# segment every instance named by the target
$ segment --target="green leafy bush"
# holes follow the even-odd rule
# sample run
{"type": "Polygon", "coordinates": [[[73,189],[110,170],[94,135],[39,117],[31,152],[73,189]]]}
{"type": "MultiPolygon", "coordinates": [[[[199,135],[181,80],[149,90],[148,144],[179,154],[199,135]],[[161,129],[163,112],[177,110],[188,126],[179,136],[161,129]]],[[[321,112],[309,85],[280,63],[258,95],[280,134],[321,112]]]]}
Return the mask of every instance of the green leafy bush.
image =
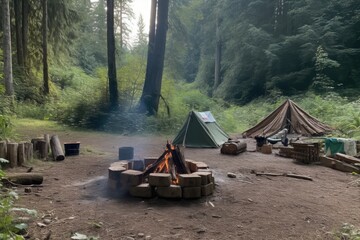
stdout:
{"type": "MultiPolygon", "coordinates": [[[[36,216],[36,211],[24,208],[13,208],[14,204],[18,197],[17,193],[11,190],[4,187],[1,180],[0,183],[0,239],[13,240],[21,240],[25,239],[23,236],[19,235],[25,231],[28,227],[26,223],[18,222],[14,216],[14,212],[23,212],[32,216],[36,216]]],[[[0,181],[5,175],[4,173],[0,168],[0,181]]]]}
{"type": "Polygon", "coordinates": [[[0,113],[0,139],[5,140],[3,139],[7,139],[12,136],[13,136],[13,127],[10,118],[8,116],[2,115],[0,113]]]}
{"type": "Polygon", "coordinates": [[[336,231],[333,235],[334,236],[334,240],[360,240],[360,229],[355,227],[355,226],[348,223],[344,223],[340,230],[336,231]]]}

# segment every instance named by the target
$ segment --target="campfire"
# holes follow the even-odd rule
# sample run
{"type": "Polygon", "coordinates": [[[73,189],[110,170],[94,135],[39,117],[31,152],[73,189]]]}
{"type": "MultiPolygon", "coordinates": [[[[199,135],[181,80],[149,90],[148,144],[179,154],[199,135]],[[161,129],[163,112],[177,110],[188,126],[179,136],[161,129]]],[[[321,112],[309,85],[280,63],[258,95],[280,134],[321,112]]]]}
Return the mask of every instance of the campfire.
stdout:
{"type": "Polygon", "coordinates": [[[166,145],[166,149],[162,155],[152,164],[151,164],[145,169],[144,173],[144,177],[146,177],[151,173],[168,173],[171,175],[172,183],[174,184],[178,184],[179,182],[179,177],[178,179],[179,174],[187,174],[191,173],[189,168],[186,162],[185,161],[184,157],[178,146],[174,145],[172,145],[168,142],[166,145]]]}
{"type": "Polygon", "coordinates": [[[185,159],[184,154],[178,146],[167,142],[164,152],[157,158],[145,158],[141,160],[137,160],[119,161],[112,164],[109,168],[109,188],[113,191],[126,191],[135,197],[139,197],[148,198],[156,196],[167,198],[198,198],[202,196],[206,196],[212,194],[215,185],[211,170],[210,170],[206,163],[194,161],[189,159],[185,159]]]}

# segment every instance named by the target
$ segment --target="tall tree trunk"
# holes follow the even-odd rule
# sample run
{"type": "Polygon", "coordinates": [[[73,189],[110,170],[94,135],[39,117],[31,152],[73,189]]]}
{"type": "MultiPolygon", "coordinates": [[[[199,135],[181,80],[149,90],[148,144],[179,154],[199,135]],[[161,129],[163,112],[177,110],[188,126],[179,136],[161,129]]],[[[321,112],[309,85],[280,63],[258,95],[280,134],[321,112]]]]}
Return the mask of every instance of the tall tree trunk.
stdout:
{"type": "Polygon", "coordinates": [[[28,54],[28,50],[27,52],[28,47],[29,25],[29,10],[30,8],[29,1],[22,0],[21,3],[22,1],[22,47],[23,53],[22,51],[24,62],[25,72],[27,72],[27,66],[28,60],[27,62],[28,54]]]}
{"type": "Polygon", "coordinates": [[[120,52],[122,52],[124,43],[123,42],[123,38],[124,40],[123,35],[123,11],[124,5],[123,1],[125,0],[120,0],[120,20],[119,18],[120,24],[119,23],[120,27],[120,52]]]}
{"type": "Polygon", "coordinates": [[[14,5],[15,19],[16,37],[16,46],[17,62],[20,67],[22,67],[24,66],[23,61],[23,57],[22,38],[22,30],[21,21],[22,17],[21,12],[21,1],[19,0],[14,0],[14,5]]]}
{"type": "Polygon", "coordinates": [[[14,94],[13,82],[12,67],[11,37],[10,22],[10,17],[9,0],[3,0],[3,27],[4,49],[3,47],[4,53],[4,75],[5,85],[6,95],[11,96],[15,95],[14,94]]]}
{"type": "Polygon", "coordinates": [[[107,42],[108,64],[108,68],[109,90],[109,96],[110,106],[112,110],[116,109],[118,106],[118,89],[117,85],[116,66],[115,52],[116,50],[115,46],[114,23],[114,0],[107,0],[107,42]]]}
{"type": "Polygon", "coordinates": [[[215,92],[220,83],[221,75],[220,77],[221,65],[221,47],[222,47],[220,31],[220,20],[219,16],[217,16],[216,21],[216,40],[215,59],[215,68],[213,89],[213,93],[215,92]]]}
{"type": "Polygon", "coordinates": [[[43,93],[46,95],[50,94],[49,93],[49,85],[48,66],[48,58],[47,39],[47,30],[48,26],[47,17],[48,16],[47,9],[47,0],[43,0],[43,7],[42,26],[42,30],[43,54],[43,93]]]}
{"type": "Polygon", "coordinates": [[[153,111],[150,105],[151,97],[152,79],[152,75],[154,71],[153,66],[153,59],[155,44],[155,26],[156,20],[157,4],[157,0],[152,0],[151,5],[150,25],[149,30],[149,41],[148,45],[147,62],[145,80],[139,106],[139,111],[142,112],[148,111],[149,113],[153,111]]]}
{"type": "Polygon", "coordinates": [[[155,47],[154,56],[153,62],[154,60],[154,71],[155,75],[153,76],[154,80],[153,103],[153,107],[157,113],[158,109],[161,92],[162,78],[164,62],[165,52],[166,41],[166,37],[168,26],[168,20],[169,0],[162,0],[158,2],[157,26],[156,31],[155,47]]]}

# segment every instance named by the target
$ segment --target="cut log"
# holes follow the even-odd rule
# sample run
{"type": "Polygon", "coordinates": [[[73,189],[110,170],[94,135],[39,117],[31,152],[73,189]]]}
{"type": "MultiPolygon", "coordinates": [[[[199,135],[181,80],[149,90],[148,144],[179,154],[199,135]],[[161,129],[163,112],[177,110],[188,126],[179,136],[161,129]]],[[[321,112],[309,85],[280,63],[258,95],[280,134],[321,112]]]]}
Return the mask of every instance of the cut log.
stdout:
{"type": "Polygon", "coordinates": [[[18,158],[18,143],[8,143],[7,146],[7,155],[8,155],[7,159],[8,159],[10,163],[10,167],[13,168],[17,166],[18,158]]]}
{"type": "Polygon", "coordinates": [[[355,157],[340,153],[336,153],[335,155],[335,159],[336,159],[343,162],[350,163],[348,164],[360,163],[360,159],[356,158],[355,157]]]}
{"type": "Polygon", "coordinates": [[[46,161],[48,153],[47,144],[45,140],[42,140],[38,142],[39,146],[39,158],[41,159],[45,159],[46,161]]]}
{"type": "Polygon", "coordinates": [[[236,155],[242,152],[245,152],[247,148],[247,144],[243,142],[237,141],[229,141],[231,142],[226,142],[222,145],[220,153],[224,154],[236,155]]]}
{"type": "Polygon", "coordinates": [[[26,161],[29,161],[33,159],[33,143],[29,142],[26,142],[25,145],[25,151],[26,161]]]}
{"type": "Polygon", "coordinates": [[[45,148],[45,155],[46,153],[45,159],[48,160],[50,148],[50,138],[49,134],[44,134],[44,139],[46,143],[45,148]]]}
{"type": "Polygon", "coordinates": [[[351,172],[360,173],[360,169],[357,167],[353,165],[343,162],[336,160],[334,167],[336,169],[340,171],[347,172],[351,172]]]}
{"type": "Polygon", "coordinates": [[[0,141],[0,158],[7,158],[7,145],[6,141],[0,141]]]}
{"type": "Polygon", "coordinates": [[[42,184],[43,180],[43,176],[39,174],[33,173],[8,173],[5,178],[13,183],[23,185],[42,184]]]}
{"type": "Polygon", "coordinates": [[[33,157],[37,159],[41,158],[40,157],[40,141],[44,141],[44,138],[42,137],[36,137],[38,138],[33,138],[31,141],[31,142],[33,145],[33,157]]]}
{"type": "Polygon", "coordinates": [[[60,141],[57,135],[53,135],[50,140],[50,142],[51,150],[53,155],[53,159],[56,161],[61,161],[65,159],[63,149],[62,149],[60,141]]]}
{"type": "Polygon", "coordinates": [[[329,167],[343,172],[353,172],[360,173],[360,168],[356,166],[349,164],[333,158],[329,157],[322,156],[321,158],[320,156],[320,160],[323,166],[329,167]]]}
{"type": "Polygon", "coordinates": [[[17,164],[18,166],[22,166],[26,160],[25,149],[25,142],[20,142],[18,145],[18,159],[17,164]]]}

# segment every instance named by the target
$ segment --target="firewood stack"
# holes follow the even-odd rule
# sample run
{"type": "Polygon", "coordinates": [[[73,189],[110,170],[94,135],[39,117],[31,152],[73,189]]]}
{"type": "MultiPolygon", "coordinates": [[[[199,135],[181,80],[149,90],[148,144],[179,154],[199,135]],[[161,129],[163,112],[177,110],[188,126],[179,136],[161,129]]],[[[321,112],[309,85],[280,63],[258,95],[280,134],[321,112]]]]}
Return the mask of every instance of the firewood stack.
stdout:
{"type": "Polygon", "coordinates": [[[19,166],[23,166],[27,162],[35,158],[35,159],[48,160],[49,156],[50,148],[53,156],[53,159],[57,161],[65,159],[62,147],[61,146],[60,141],[57,135],[54,135],[50,138],[48,134],[44,134],[44,137],[40,137],[34,138],[30,141],[22,141],[17,143],[15,142],[0,141],[0,158],[3,158],[9,160],[9,166],[12,168],[19,166]]]}

